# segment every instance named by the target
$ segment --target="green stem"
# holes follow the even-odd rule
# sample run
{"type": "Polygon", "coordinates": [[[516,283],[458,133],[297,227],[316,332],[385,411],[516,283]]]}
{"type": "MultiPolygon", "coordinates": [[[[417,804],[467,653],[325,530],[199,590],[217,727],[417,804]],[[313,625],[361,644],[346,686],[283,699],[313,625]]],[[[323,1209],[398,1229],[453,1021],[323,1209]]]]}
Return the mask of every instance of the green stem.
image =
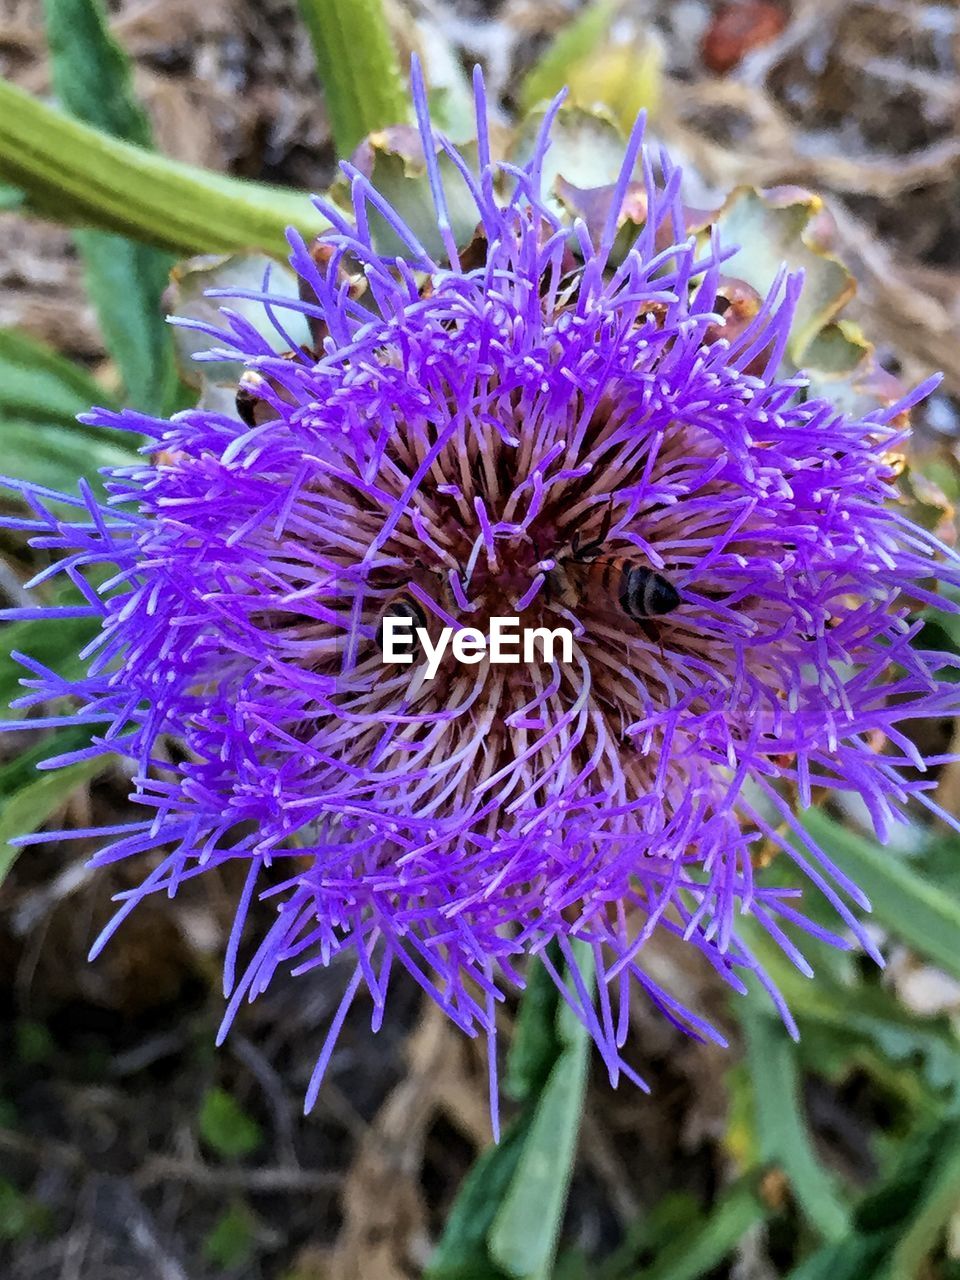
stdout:
{"type": "Polygon", "coordinates": [[[340,156],[349,156],[366,135],[390,125],[407,122],[410,117],[410,108],[397,56],[381,0],[299,0],[299,8],[313,44],[336,148],[340,156]]]}
{"type": "Polygon", "coordinates": [[[0,180],[24,189],[34,209],[65,223],[111,230],[180,255],[258,249],[286,258],[285,227],[295,225],[306,237],[318,232],[326,225],[305,194],[208,172],[109,136],[46,105],[6,81],[0,80],[0,180]]]}

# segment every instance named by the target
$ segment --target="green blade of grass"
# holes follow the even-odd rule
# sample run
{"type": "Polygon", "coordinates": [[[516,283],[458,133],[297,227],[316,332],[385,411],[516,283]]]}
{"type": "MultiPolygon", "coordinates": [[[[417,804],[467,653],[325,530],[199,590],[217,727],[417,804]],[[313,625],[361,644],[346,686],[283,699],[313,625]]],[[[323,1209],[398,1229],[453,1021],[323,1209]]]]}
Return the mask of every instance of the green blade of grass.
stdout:
{"type": "Polygon", "coordinates": [[[725,1192],[704,1222],[686,1233],[684,1237],[666,1248],[654,1264],[635,1276],[635,1280],[696,1280],[714,1270],[730,1255],[749,1229],[769,1216],[770,1212],[760,1199],[757,1192],[758,1174],[752,1174],[733,1185],[725,1192]]]}
{"type": "Polygon", "coordinates": [[[900,1235],[894,1248],[883,1280],[896,1280],[921,1274],[924,1262],[932,1252],[950,1220],[960,1210],[960,1143],[954,1130],[952,1144],[947,1142],[910,1224],[900,1235]]]}
{"type": "Polygon", "coordinates": [[[871,902],[874,916],[911,947],[955,977],[960,979],[960,902],[918,874],[897,854],[839,824],[820,810],[812,809],[803,814],[803,825],[829,856],[866,894],[871,902]]]}
{"type": "MultiPolygon", "coordinates": [[[[37,774],[34,778],[8,795],[0,795],[0,886],[22,851],[8,843],[14,837],[35,832],[66,802],[77,787],[104,772],[110,762],[106,756],[98,756],[91,759],[79,761],[60,770],[37,774]]],[[[52,742],[49,751],[56,750],[52,742]]]]}
{"type": "Polygon", "coordinates": [[[914,1132],[898,1145],[891,1171],[858,1205],[849,1235],[814,1252],[789,1273],[789,1280],[912,1280],[935,1273],[927,1268],[927,1261],[948,1228],[948,1224],[960,1200],[960,1133],[956,1119],[940,1119],[914,1132]]]}
{"type": "MultiPolygon", "coordinates": [[[[545,969],[538,965],[530,975],[508,1067],[508,1089],[523,1100],[523,1109],[507,1129],[501,1142],[483,1152],[464,1181],[426,1275],[432,1280],[544,1280],[551,1275],[576,1152],[590,1044],[588,1031],[563,1001],[545,969]]],[[[576,944],[579,968],[586,982],[592,981],[592,952],[582,944],[576,944]]]]}
{"type": "Polygon", "coordinates": [[[29,620],[5,624],[3,628],[3,646],[0,650],[0,730],[4,719],[19,719],[23,712],[10,708],[10,703],[24,692],[20,682],[29,673],[11,656],[14,651],[28,653],[38,662],[56,671],[66,679],[80,678],[86,673],[87,663],[77,655],[95,636],[99,627],[99,619],[81,616],[60,619],[53,628],[43,621],[29,620]]]}
{"type": "Polygon", "coordinates": [[[800,1075],[794,1045],[782,1024],[759,1007],[760,992],[754,992],[751,999],[734,1001],[734,1006],[746,1034],[746,1059],[753,1087],[753,1100],[761,1161],[774,1162],[782,1168],[805,1215],[825,1240],[837,1240],[849,1230],[850,1217],[834,1179],[816,1157],[802,1108],[800,1075]]]}
{"type": "Polygon", "coordinates": [[[67,423],[96,403],[109,409],[118,407],[111,393],[82,369],[44,345],[13,330],[0,330],[0,422],[10,420],[67,423]]]}
{"type": "MultiPolygon", "coordinates": [[[[85,431],[76,425],[40,424],[5,419],[0,424],[0,439],[4,453],[3,466],[7,472],[18,479],[69,493],[75,493],[79,477],[87,479],[98,496],[104,496],[103,482],[99,473],[101,469],[127,467],[137,460],[133,450],[113,440],[105,432],[100,438],[91,430],[85,431]]],[[[50,500],[50,508],[76,519],[78,509],[50,500]]]]}
{"type": "Polygon", "coordinates": [[[75,417],[95,404],[115,407],[113,397],[86,373],[41,344],[15,332],[0,330],[0,445],[4,475],[73,493],[81,476],[99,488],[101,467],[124,467],[136,461],[136,438],[128,433],[92,428],[78,423],[75,417]]]}
{"type": "MultiPolygon", "coordinates": [[[[590,1038],[585,1026],[562,1001],[557,1008],[556,1028],[560,1052],[536,1100],[530,1128],[503,1203],[493,1221],[488,1238],[491,1258],[506,1274],[519,1280],[548,1280],[552,1270],[576,1152],[587,1074],[590,1038]]],[[[593,953],[583,944],[576,944],[578,968],[588,984],[593,982],[593,953]]]]}

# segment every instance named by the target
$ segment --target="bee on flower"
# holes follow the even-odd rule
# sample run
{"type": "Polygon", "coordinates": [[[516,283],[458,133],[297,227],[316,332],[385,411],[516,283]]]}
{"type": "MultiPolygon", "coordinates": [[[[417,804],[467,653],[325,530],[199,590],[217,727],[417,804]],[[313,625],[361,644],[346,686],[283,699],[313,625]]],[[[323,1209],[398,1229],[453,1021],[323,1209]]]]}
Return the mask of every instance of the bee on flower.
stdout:
{"type": "Polygon", "coordinates": [[[888,501],[904,414],[930,387],[860,418],[850,417],[779,372],[802,282],[785,274],[737,328],[723,328],[724,247],[686,235],[677,168],[644,155],[638,123],[601,219],[569,223],[542,188],[556,102],[524,166],[492,158],[482,80],[476,76],[477,166],[432,130],[418,69],[413,92],[442,253],[430,252],[360,169],[346,164],[353,216],[324,205],[331,227],[316,246],[289,232],[302,300],[237,293],[308,317],[315,344],[278,355],[243,316],[226,309],[210,340],[246,367],[237,417],[200,408],[165,420],[95,409],[84,421],[145,434],[148,453],[167,461],[112,473],[105,504],[83,490],[66,522],[40,486],[16,483],[34,518],[5,520],[60,552],[63,572],[110,565],[83,605],[102,627],[84,679],[65,680],[30,659],[26,706],[70,695],[91,727],[90,753],[115,753],[131,763],[139,820],[102,832],[98,866],[155,851],[143,884],[126,894],[97,951],[140,900],[231,862],[247,871],[225,962],[228,1026],[241,1002],[263,992],[280,966],[304,974],[343,955],[352,967],[306,1098],[311,1106],[349,1005],[365,990],[380,1025],[394,972],[406,970],[464,1032],[495,1038],[495,1006],[538,954],[595,1040],[611,1078],[638,1078],[622,1055],[634,986],[671,1020],[696,1036],[720,1036],[645,972],[644,947],[658,931],[680,937],[738,991],[753,973],[791,1017],[738,930],[748,916],[803,969],[802,934],[877,953],[857,914],[868,902],[804,830],[790,800],[809,807],[816,787],[861,796],[881,838],[912,799],[937,810],[908,722],[960,711],[955,658],[920,648],[912,608],[929,599],[932,576],[960,586],[959,562],[888,501]],[[432,680],[413,680],[413,665],[384,665],[378,634],[400,613],[419,628],[480,629],[507,613],[527,628],[571,629],[570,661],[440,663],[432,680]],[[777,872],[788,859],[837,912],[836,932],[813,923],[777,872]],[[452,232],[440,157],[474,201],[477,228],[468,246],[452,232]],[[645,217],[626,246],[619,216],[640,166],[645,217]],[[248,907],[262,893],[277,907],[262,937],[244,937],[248,907]],[[591,949],[597,985],[580,979],[575,941],[591,949]],[[176,763],[157,757],[161,734],[183,744],[176,763]],[[386,226],[404,251],[383,253],[372,230],[386,226]]]}

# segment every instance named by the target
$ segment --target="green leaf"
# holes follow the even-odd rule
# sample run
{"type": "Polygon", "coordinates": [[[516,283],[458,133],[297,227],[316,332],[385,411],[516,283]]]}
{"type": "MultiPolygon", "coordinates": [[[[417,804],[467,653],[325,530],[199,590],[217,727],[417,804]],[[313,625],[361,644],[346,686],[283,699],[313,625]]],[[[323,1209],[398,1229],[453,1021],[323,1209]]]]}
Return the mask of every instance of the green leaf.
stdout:
{"type": "Polygon", "coordinates": [[[923,1263],[937,1244],[960,1200],[960,1127],[957,1122],[925,1128],[900,1147],[897,1164],[885,1182],[862,1201],[855,1214],[852,1232],[844,1239],[819,1250],[789,1273],[789,1280],[912,1280],[923,1272],[923,1263]]]}
{"type": "MultiPolygon", "coordinates": [[[[540,1091],[546,1080],[561,1048],[558,1039],[557,1016],[557,988],[543,964],[538,961],[531,967],[516,1021],[504,1079],[504,1090],[517,1101],[525,1101],[540,1091]]],[[[554,963],[557,963],[558,951],[555,947],[551,952],[554,963]]]]}
{"type": "MultiPolygon", "coordinates": [[[[419,134],[408,125],[375,132],[364,140],[355,157],[355,163],[413,231],[427,251],[440,263],[445,259],[446,252],[440,232],[419,134]]],[[[479,216],[476,204],[463,178],[438,143],[438,166],[445,192],[450,223],[456,243],[462,247],[469,244],[476,230],[479,216]]],[[[369,216],[372,240],[378,252],[387,255],[409,255],[409,250],[379,212],[371,210],[369,216]]],[[[344,208],[350,210],[350,186],[346,178],[340,178],[330,192],[344,208]]],[[[461,148],[468,161],[473,161],[477,145],[470,143],[461,148]]]]}
{"type": "Polygon", "coordinates": [[[801,1030],[798,1052],[812,1071],[842,1081],[854,1066],[863,1066],[876,1076],[883,1071],[882,1085],[895,1085],[902,1097],[914,1107],[939,1110],[960,1107],[960,1043],[946,1019],[914,1018],[901,1007],[889,989],[875,982],[855,981],[840,983],[820,962],[819,948],[829,953],[828,944],[809,942],[804,946],[817,972],[813,981],[800,974],[767,934],[747,917],[740,924],[746,942],[788,1002],[801,1030]]]}
{"type": "Polygon", "coordinates": [[[227,1159],[248,1156],[262,1144],[262,1132],[257,1122],[244,1111],[231,1094],[217,1087],[207,1090],[202,1103],[199,1118],[199,1129],[201,1137],[218,1155],[227,1159]]]}
{"type": "MultiPolygon", "coordinates": [[[[925,629],[918,639],[921,647],[942,649],[947,652],[960,653],[960,614],[931,606],[927,606],[920,615],[925,623],[925,629]]],[[[946,669],[942,674],[946,677],[950,674],[946,669]]]]}
{"type": "Polygon", "coordinates": [[[54,731],[43,736],[40,741],[20,751],[0,768],[0,798],[11,795],[45,775],[37,773],[37,766],[44,761],[86,747],[90,741],[90,726],[72,725],[54,731]]]}
{"type": "Polygon", "coordinates": [[[753,998],[736,1000],[734,1004],[746,1034],[747,1063],[751,1078],[760,1160],[766,1163],[778,1163],[787,1176],[799,1204],[811,1223],[826,1240],[836,1240],[849,1229],[849,1215],[833,1177],[819,1162],[814,1152],[801,1103],[801,1083],[795,1047],[781,1023],[757,1007],[759,992],[754,991],[753,998]]]}
{"type": "Polygon", "coordinates": [[[795,187],[784,187],[763,191],[743,187],[732,193],[715,222],[726,246],[739,246],[738,252],[724,264],[724,273],[747,283],[764,297],[782,265],[804,272],[804,287],[796,309],[788,345],[789,356],[797,364],[802,363],[814,338],[835,318],[856,291],[853,275],[821,244],[816,228],[824,205],[820,197],[795,187]]]}
{"type": "Polygon", "coordinates": [[[3,645],[0,651],[0,720],[20,718],[20,710],[11,710],[9,704],[24,692],[20,682],[29,672],[11,656],[14,651],[29,653],[34,659],[68,679],[77,678],[86,673],[87,663],[78,656],[80,652],[98,632],[100,623],[97,618],[80,616],[60,618],[54,627],[42,620],[30,620],[6,624],[3,628],[3,645]]]}
{"type": "Polygon", "coordinates": [[[43,0],[44,14],[55,92],[62,107],[79,119],[107,133],[143,147],[152,147],[152,135],[148,117],[133,95],[131,65],[125,52],[110,34],[104,10],[98,0],[43,0]]]}
{"type": "Polygon", "coordinates": [[[730,1255],[750,1228],[768,1217],[770,1212],[757,1195],[758,1174],[752,1174],[727,1189],[702,1226],[690,1228],[663,1251],[652,1266],[643,1270],[638,1280],[695,1280],[710,1273],[730,1255]]]}
{"type": "Polygon", "coordinates": [[[629,1224],[622,1241],[613,1252],[606,1257],[596,1270],[596,1280],[619,1280],[636,1275],[636,1267],[641,1259],[652,1260],[671,1247],[678,1238],[689,1239],[692,1231],[702,1223],[704,1215],[698,1198],[688,1191],[666,1193],[629,1224]]]}
{"type": "Polygon", "coordinates": [[[528,1112],[507,1129],[499,1144],[489,1146],[482,1152],[465,1178],[447,1220],[442,1238],[434,1253],[426,1274],[429,1280],[498,1280],[506,1274],[490,1262],[486,1242],[499,1207],[515,1175],[532,1120],[532,1112],[528,1112]]]}
{"type": "Polygon", "coordinates": [[[862,888],[871,901],[874,916],[911,947],[955,977],[960,978],[960,903],[916,873],[902,857],[841,825],[820,810],[810,809],[803,816],[804,826],[839,868],[862,888]]]}
{"type": "Polygon", "coordinates": [[[566,87],[570,105],[590,111],[597,106],[603,106],[613,114],[624,131],[629,132],[641,110],[655,111],[659,101],[662,81],[663,46],[648,23],[629,17],[615,0],[600,0],[585,8],[577,18],[564,27],[523,81],[519,96],[521,111],[528,112],[566,87]],[[614,21],[619,29],[614,37],[614,21]]]}
{"type": "Polygon", "coordinates": [[[127,466],[136,460],[136,438],[130,434],[84,426],[75,421],[76,415],[87,411],[94,403],[114,408],[113,397],[83,371],[45,347],[13,331],[0,331],[0,445],[3,457],[2,468],[6,475],[74,493],[80,476],[89,479],[96,490],[101,488],[99,468],[127,466]]]}
{"type": "Polygon", "coordinates": [[[960,840],[956,834],[951,833],[926,844],[917,855],[911,858],[911,865],[927,879],[935,884],[946,894],[956,900],[960,900],[960,840]]]}
{"type": "Polygon", "coordinates": [[[117,408],[115,397],[79,367],[47,347],[12,330],[0,330],[0,422],[10,419],[46,423],[54,421],[69,422],[95,404],[110,408],[117,408]]]}
{"type": "Polygon", "coordinates": [[[951,1141],[944,1142],[945,1133],[940,1134],[939,1159],[924,1189],[924,1194],[907,1228],[902,1233],[893,1249],[886,1275],[891,1280],[901,1277],[920,1275],[923,1264],[938,1242],[949,1220],[954,1217],[960,1208],[960,1133],[954,1128],[951,1141]]]}
{"type": "Polygon", "coordinates": [[[124,382],[127,403],[142,411],[166,417],[180,405],[182,396],[173,350],[171,328],[166,322],[161,301],[175,259],[155,248],[109,233],[78,228],[73,234],[83,261],[86,289],[95,307],[107,349],[116,362],[124,382]]]}
{"type": "MultiPolygon", "coordinates": [[[[101,331],[123,377],[129,402],[139,409],[164,414],[174,409],[178,399],[178,383],[170,330],[164,319],[161,302],[173,259],[158,249],[105,232],[85,230],[76,232],[76,241],[83,263],[88,292],[97,310],[101,331]]],[[[59,102],[71,115],[116,137],[143,147],[153,146],[148,118],[133,95],[130,60],[108,31],[105,12],[98,0],[43,0],[54,87],[59,102]]]]}
{"type": "Polygon", "coordinates": [[[390,31],[385,18],[382,0],[299,0],[299,8],[313,45],[337,151],[342,156],[349,156],[365,136],[387,126],[407,122],[410,109],[390,31]]]}
{"type": "Polygon", "coordinates": [[[238,1270],[250,1263],[256,1238],[256,1219],[247,1204],[240,1201],[233,1204],[222,1213],[204,1240],[203,1249],[204,1258],[220,1270],[238,1270]]]}
{"type": "Polygon", "coordinates": [[[308,239],[327,225],[305,194],[208,172],[112,137],[42,103],[9,82],[0,80],[0,180],[22,187],[34,208],[65,223],[114,231],[179,254],[259,249],[285,258],[288,251],[284,230],[294,224],[308,239]]]}
{"type": "MultiPolygon", "coordinates": [[[[556,195],[559,179],[577,188],[588,190],[615,184],[623,164],[624,141],[621,129],[609,113],[573,106],[562,108],[558,114],[551,135],[551,145],[543,160],[543,191],[556,195]]],[[[527,163],[533,154],[544,111],[538,108],[524,120],[511,145],[510,158],[514,163],[527,163]]]]}
{"type": "Polygon", "coordinates": [[[565,25],[525,77],[519,91],[519,105],[524,114],[542,102],[551,100],[559,91],[568,86],[571,73],[607,36],[618,7],[616,0],[599,0],[586,6],[575,20],[565,25]]]}
{"type": "MultiPolygon", "coordinates": [[[[561,999],[545,970],[539,964],[531,975],[521,1008],[520,1027],[507,1075],[526,1104],[498,1144],[482,1153],[463,1184],[427,1273],[429,1280],[543,1280],[551,1274],[575,1153],[586,1078],[589,1034],[561,999]]],[[[587,981],[592,971],[592,953],[578,945],[580,969],[587,981]]]]}
{"type": "MultiPolygon", "coordinates": [[[[103,490],[99,469],[128,466],[136,460],[132,449],[123,448],[112,440],[78,425],[58,426],[6,420],[0,423],[0,436],[4,454],[3,465],[7,473],[16,478],[68,492],[76,492],[78,477],[85,477],[99,495],[103,490]]],[[[76,518],[77,508],[52,502],[52,509],[68,511],[76,518]]]]}
{"type": "MultiPolygon", "coordinates": [[[[522,1280],[548,1280],[555,1255],[575,1157],[586,1081],[590,1037],[584,1025],[562,1004],[558,1007],[557,1026],[560,1039],[565,1045],[552,1068],[537,1102],[515,1173],[488,1235],[491,1258],[510,1276],[522,1280]]],[[[582,944],[578,946],[578,965],[586,981],[592,973],[592,952],[582,944]]]]}
{"type": "Polygon", "coordinates": [[[7,843],[14,837],[35,832],[65,803],[76,788],[105,771],[110,762],[108,757],[99,756],[52,771],[38,774],[35,779],[11,794],[0,798],[0,884],[2,884],[21,851],[11,846],[7,843]]]}
{"type": "Polygon", "coordinates": [[[491,1257],[510,1276],[522,1280],[548,1280],[567,1197],[579,1130],[587,1065],[587,1043],[564,1050],[554,1066],[541,1095],[514,1174],[503,1202],[488,1233],[491,1257]]]}
{"type": "MultiPolygon", "coordinates": [[[[225,305],[249,322],[279,354],[288,348],[287,337],[295,344],[309,347],[312,341],[306,316],[277,306],[286,336],[279,335],[262,303],[242,298],[228,300],[206,297],[207,290],[220,289],[262,290],[266,268],[270,268],[269,293],[276,298],[299,299],[298,280],[293,271],[262,255],[202,255],[178,264],[173,270],[169,294],[172,312],[182,318],[217,325],[224,323],[219,306],[225,305]]],[[[183,381],[199,391],[199,406],[236,417],[237,386],[245,365],[239,360],[196,361],[193,357],[211,347],[207,334],[186,326],[174,326],[174,347],[183,381]]]]}

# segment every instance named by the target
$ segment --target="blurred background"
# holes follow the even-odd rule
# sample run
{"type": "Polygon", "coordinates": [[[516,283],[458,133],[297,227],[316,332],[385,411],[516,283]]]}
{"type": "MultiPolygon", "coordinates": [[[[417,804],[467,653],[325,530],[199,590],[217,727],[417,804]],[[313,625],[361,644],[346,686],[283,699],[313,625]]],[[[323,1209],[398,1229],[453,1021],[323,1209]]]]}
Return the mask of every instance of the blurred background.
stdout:
{"type": "MultiPolygon", "coordinates": [[[[203,1280],[219,1275],[290,1280],[396,1280],[423,1274],[469,1172],[490,1138],[482,1047],[466,1041],[398,975],[385,1028],[372,1038],[365,1006],[351,1012],[313,1114],[301,1118],[302,1095],[344,979],[337,971],[274,981],[217,1052],[212,1043],[221,1014],[220,961],[238,884],[211,874],[186,887],[176,912],[163,900],[143,905],[94,965],[84,956],[134,870],[85,871],[90,842],[49,842],[16,855],[2,843],[26,827],[88,827],[126,815],[127,779],[108,770],[38,783],[32,765],[45,754],[41,734],[0,738],[0,1141],[0,1275],[15,1280],[203,1280]]],[[[831,834],[865,870],[887,971],[852,956],[814,955],[819,977],[811,984],[772,958],[804,1033],[794,1048],[764,1010],[731,999],[694,956],[656,944],[647,956],[654,977],[725,1029],[731,1052],[685,1040],[637,998],[628,1057],[653,1088],[650,1098],[593,1070],[554,1276],[603,1280],[960,1279],[960,838],[917,822],[883,855],[866,839],[855,810],[837,815],[831,834]]],[[[479,60],[503,125],[568,79],[581,106],[603,101],[621,122],[646,105],[654,132],[691,171],[689,200],[711,208],[737,184],[797,184],[824,194],[834,217],[832,247],[858,278],[858,295],[845,312],[875,340],[882,363],[911,383],[939,368],[946,381],[918,414],[910,483],[918,508],[946,539],[954,538],[960,374],[960,8],[905,0],[742,0],[636,0],[585,7],[575,0],[395,0],[388,12],[401,50],[420,49],[454,135],[467,136],[463,70],[479,60]]],[[[335,178],[335,152],[313,52],[295,0],[125,0],[109,7],[113,34],[134,61],[134,85],[160,152],[215,170],[318,192],[335,178]]],[[[35,214],[11,185],[0,191],[0,469],[73,489],[79,449],[107,464],[111,446],[69,434],[72,414],[130,383],[138,352],[118,358],[72,230],[35,214]]],[[[42,99],[54,91],[41,0],[0,0],[0,75],[42,99]]],[[[0,597],[16,605],[38,561],[20,537],[0,532],[0,597]]],[[[438,1274],[492,1280],[510,1272],[449,1257],[438,1274]]],[[[960,813],[960,767],[942,769],[940,802],[960,813]]],[[[0,702],[15,696],[18,671],[5,654],[22,636],[3,645],[0,702]]],[[[950,723],[920,729],[944,750],[959,739],[950,723]]],[[[930,637],[956,649],[947,619],[929,618],[930,637]]]]}

